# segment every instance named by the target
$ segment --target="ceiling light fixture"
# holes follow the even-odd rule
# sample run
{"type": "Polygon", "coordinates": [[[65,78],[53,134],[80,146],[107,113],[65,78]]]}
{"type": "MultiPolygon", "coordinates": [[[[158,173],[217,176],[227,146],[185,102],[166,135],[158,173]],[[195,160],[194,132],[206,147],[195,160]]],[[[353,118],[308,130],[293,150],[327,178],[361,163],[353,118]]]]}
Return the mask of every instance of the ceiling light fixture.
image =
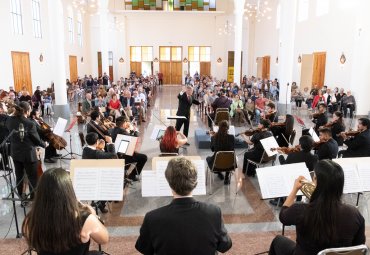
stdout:
{"type": "Polygon", "coordinates": [[[272,10],[273,9],[269,6],[269,2],[267,0],[263,1],[261,0],[257,0],[257,1],[255,4],[247,2],[244,11],[248,20],[248,17],[253,17],[255,18],[257,22],[259,22],[264,18],[271,20],[272,18],[270,14],[270,13],[272,10]]]}

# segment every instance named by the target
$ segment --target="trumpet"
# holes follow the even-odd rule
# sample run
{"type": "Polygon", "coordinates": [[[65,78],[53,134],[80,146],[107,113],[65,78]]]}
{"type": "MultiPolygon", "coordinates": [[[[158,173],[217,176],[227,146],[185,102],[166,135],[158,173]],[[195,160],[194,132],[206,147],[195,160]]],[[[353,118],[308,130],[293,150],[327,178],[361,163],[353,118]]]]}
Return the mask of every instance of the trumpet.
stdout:
{"type": "Polygon", "coordinates": [[[314,192],[316,187],[314,183],[306,181],[303,181],[302,183],[302,187],[300,189],[303,194],[309,199],[311,199],[311,197],[313,193],[314,192]]]}

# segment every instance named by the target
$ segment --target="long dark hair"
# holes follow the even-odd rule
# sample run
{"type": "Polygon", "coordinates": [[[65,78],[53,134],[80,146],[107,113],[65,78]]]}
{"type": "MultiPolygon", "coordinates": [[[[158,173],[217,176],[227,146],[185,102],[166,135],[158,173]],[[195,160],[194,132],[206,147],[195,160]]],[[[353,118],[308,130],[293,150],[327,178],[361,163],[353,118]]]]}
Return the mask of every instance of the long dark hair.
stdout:
{"type": "Polygon", "coordinates": [[[219,128],[216,134],[215,135],[215,139],[216,143],[221,145],[222,144],[226,144],[227,137],[228,135],[229,125],[227,121],[226,120],[219,122],[219,128]]]}
{"type": "Polygon", "coordinates": [[[285,127],[285,134],[289,137],[293,131],[294,123],[294,117],[290,114],[286,114],[285,127]]]}
{"type": "Polygon", "coordinates": [[[341,198],[343,193],[344,181],[344,173],[342,167],[338,164],[330,160],[322,160],[317,163],[314,171],[316,176],[317,182],[316,188],[311,197],[310,202],[304,216],[304,227],[308,239],[322,246],[323,246],[332,244],[335,239],[337,234],[336,223],[336,216],[338,212],[338,208],[341,203],[341,198]]]}
{"type": "Polygon", "coordinates": [[[337,123],[341,125],[342,126],[344,126],[343,119],[343,113],[339,111],[335,111],[337,112],[334,112],[334,116],[335,114],[338,118],[337,123]]]}
{"type": "Polygon", "coordinates": [[[80,206],[75,194],[69,174],[63,168],[54,168],[47,171],[42,175],[38,184],[33,204],[31,210],[24,220],[22,228],[28,243],[30,247],[34,248],[37,252],[44,251],[58,253],[66,252],[81,243],[80,238],[80,234],[82,227],[82,222],[80,214],[80,206]]]}
{"type": "Polygon", "coordinates": [[[23,101],[18,104],[20,105],[14,105],[15,110],[14,115],[15,116],[20,117],[24,115],[26,113],[31,110],[30,104],[27,102],[23,101]]]}

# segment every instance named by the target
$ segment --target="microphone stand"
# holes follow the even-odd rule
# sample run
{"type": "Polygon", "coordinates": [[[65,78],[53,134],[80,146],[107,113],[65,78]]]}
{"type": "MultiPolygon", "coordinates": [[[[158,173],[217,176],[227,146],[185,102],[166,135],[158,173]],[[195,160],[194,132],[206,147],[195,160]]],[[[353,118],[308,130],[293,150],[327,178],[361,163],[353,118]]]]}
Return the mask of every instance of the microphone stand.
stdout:
{"type": "Polygon", "coordinates": [[[287,98],[288,95],[289,83],[287,83],[286,96],[286,115],[288,113],[287,109],[288,107],[288,96],[287,98]]]}

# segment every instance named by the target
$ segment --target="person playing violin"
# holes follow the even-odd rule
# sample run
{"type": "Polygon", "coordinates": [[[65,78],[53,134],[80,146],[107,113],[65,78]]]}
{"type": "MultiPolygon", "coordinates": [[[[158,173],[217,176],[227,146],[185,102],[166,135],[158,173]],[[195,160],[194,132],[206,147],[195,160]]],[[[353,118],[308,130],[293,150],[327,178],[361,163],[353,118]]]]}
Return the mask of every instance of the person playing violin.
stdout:
{"type": "Polygon", "coordinates": [[[337,141],[339,147],[343,145],[343,137],[339,134],[344,131],[345,131],[345,126],[343,120],[343,116],[342,112],[338,111],[335,111],[333,115],[333,120],[325,125],[324,127],[330,127],[332,134],[332,138],[337,141]]]}
{"type": "Polygon", "coordinates": [[[277,113],[276,108],[274,103],[270,102],[265,106],[267,106],[267,110],[265,115],[264,118],[270,120],[270,122],[275,122],[279,121],[277,119],[277,113]]]}
{"type": "MultiPolygon", "coordinates": [[[[243,167],[243,173],[247,173],[247,176],[255,176],[256,172],[255,169],[255,165],[251,164],[248,164],[248,160],[249,159],[255,161],[260,161],[262,156],[263,156],[264,150],[264,149],[260,141],[262,139],[272,136],[272,133],[268,130],[271,124],[272,123],[268,120],[262,119],[257,127],[261,130],[255,134],[249,139],[250,138],[245,138],[245,140],[248,144],[249,145],[254,145],[253,149],[249,150],[244,154],[243,167]],[[247,165],[248,165],[248,169],[247,170],[247,165]]],[[[241,136],[244,138],[244,135],[241,136]]]]}
{"type": "Polygon", "coordinates": [[[319,160],[328,159],[333,159],[337,157],[338,151],[338,145],[336,141],[332,138],[331,131],[329,128],[323,128],[319,130],[319,134],[320,142],[315,143],[314,147],[317,149],[317,154],[319,158],[319,160]]]}
{"type": "Polygon", "coordinates": [[[370,120],[367,118],[360,118],[358,121],[358,126],[357,130],[360,132],[358,134],[352,137],[348,136],[346,132],[342,132],[341,135],[342,136],[344,140],[344,144],[348,146],[347,150],[343,150],[339,152],[339,155],[341,155],[345,158],[354,157],[369,157],[370,155],[370,120]]]}
{"type": "Polygon", "coordinates": [[[319,134],[319,128],[322,126],[326,125],[328,121],[327,112],[326,114],[327,107],[324,103],[320,103],[318,106],[318,108],[319,112],[314,114],[313,113],[313,117],[312,122],[316,124],[315,125],[314,129],[317,134],[319,134]]]}
{"type": "Polygon", "coordinates": [[[107,143],[107,137],[109,137],[109,131],[100,126],[100,115],[99,110],[95,110],[90,114],[91,120],[87,126],[87,133],[93,132],[98,134],[99,138],[100,139],[104,139],[107,143]],[[103,135],[105,136],[102,136],[103,135]]]}

